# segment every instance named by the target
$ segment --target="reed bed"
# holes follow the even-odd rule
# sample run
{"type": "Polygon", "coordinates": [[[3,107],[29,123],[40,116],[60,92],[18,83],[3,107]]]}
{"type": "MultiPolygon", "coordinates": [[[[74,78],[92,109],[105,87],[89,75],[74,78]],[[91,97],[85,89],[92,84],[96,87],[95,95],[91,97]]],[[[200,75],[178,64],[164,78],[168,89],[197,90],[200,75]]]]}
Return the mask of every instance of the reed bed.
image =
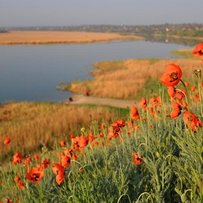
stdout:
{"type": "Polygon", "coordinates": [[[100,62],[95,64],[96,69],[92,71],[93,77],[92,79],[85,81],[79,81],[73,82],[67,86],[67,89],[75,93],[86,94],[84,93],[89,92],[92,96],[105,97],[124,99],[135,99],[141,91],[142,92],[148,82],[154,80],[157,84],[157,81],[164,69],[167,64],[174,63],[179,64],[182,68],[185,80],[188,80],[196,69],[201,69],[203,72],[203,66],[201,61],[194,59],[184,59],[145,59],[141,60],[135,59],[131,59],[122,61],[118,61],[100,62]]]}
{"type": "Polygon", "coordinates": [[[35,45],[40,44],[56,44],[77,43],[89,43],[106,41],[119,40],[138,40],[142,39],[142,37],[131,35],[124,35],[112,33],[105,33],[83,32],[65,32],[67,31],[62,32],[56,31],[12,31],[14,32],[5,33],[1,33],[0,36],[0,45],[10,45],[27,44],[31,44],[35,45]]]}

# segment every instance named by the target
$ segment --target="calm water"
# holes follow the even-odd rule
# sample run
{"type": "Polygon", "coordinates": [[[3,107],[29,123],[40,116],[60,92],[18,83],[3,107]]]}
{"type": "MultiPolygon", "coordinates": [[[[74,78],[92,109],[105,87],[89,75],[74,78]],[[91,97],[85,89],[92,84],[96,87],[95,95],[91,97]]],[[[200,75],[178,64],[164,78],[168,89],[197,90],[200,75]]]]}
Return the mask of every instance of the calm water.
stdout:
{"type": "Polygon", "coordinates": [[[75,80],[82,80],[90,78],[89,71],[94,68],[90,65],[98,61],[126,59],[131,58],[170,58],[174,56],[169,53],[170,50],[188,48],[188,47],[181,45],[150,42],[138,41],[132,42],[117,42],[105,43],[65,45],[32,45],[20,46],[22,45],[14,46],[0,46],[0,102],[11,101],[9,100],[22,101],[61,101],[67,98],[71,94],[64,92],[56,91],[56,86],[61,82],[69,82],[75,80]]]}

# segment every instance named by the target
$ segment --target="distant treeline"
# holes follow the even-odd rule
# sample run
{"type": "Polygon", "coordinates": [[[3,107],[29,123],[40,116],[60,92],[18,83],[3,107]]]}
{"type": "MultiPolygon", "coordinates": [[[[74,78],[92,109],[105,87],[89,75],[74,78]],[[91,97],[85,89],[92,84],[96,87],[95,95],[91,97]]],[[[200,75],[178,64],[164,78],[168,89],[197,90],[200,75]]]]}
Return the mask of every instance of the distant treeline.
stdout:
{"type": "Polygon", "coordinates": [[[132,25],[92,25],[70,26],[41,26],[35,27],[37,26],[31,27],[33,26],[27,27],[10,27],[0,28],[0,30],[21,30],[19,31],[27,30],[25,31],[31,30],[50,31],[48,30],[55,31],[53,30],[60,31],[81,31],[102,32],[112,32],[130,34],[140,34],[144,35],[155,34],[165,34],[174,35],[195,36],[203,37],[203,24],[162,24],[160,25],[138,25],[140,26],[132,25]]]}
{"type": "Polygon", "coordinates": [[[165,23],[167,24],[155,25],[92,25],[70,26],[41,26],[35,27],[37,26],[23,27],[4,27],[0,28],[0,30],[4,31],[61,31],[74,31],[97,32],[110,32],[123,34],[130,35],[128,34],[139,35],[144,36],[146,40],[150,40],[170,42],[174,42],[176,43],[180,41],[180,38],[184,38],[184,42],[182,43],[192,45],[203,39],[198,39],[203,37],[203,24],[185,23],[187,24],[169,24],[165,23]],[[194,39],[185,39],[186,37],[192,38],[194,39]],[[178,37],[179,39],[176,38],[178,37]]]}
{"type": "Polygon", "coordinates": [[[7,33],[9,31],[5,29],[0,29],[0,33],[7,33]]]}

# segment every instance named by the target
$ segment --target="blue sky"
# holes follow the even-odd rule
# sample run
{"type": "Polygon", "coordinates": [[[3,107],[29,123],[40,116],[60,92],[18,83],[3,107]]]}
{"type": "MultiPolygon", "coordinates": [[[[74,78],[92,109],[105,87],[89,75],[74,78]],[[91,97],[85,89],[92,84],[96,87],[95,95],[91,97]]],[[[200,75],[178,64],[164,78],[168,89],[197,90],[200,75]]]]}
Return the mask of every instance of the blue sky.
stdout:
{"type": "Polygon", "coordinates": [[[169,23],[203,23],[203,0],[0,0],[0,26],[26,26],[59,25],[59,26],[66,25],[102,24],[114,24],[121,25],[119,24],[140,25],[156,24],[169,23]]]}

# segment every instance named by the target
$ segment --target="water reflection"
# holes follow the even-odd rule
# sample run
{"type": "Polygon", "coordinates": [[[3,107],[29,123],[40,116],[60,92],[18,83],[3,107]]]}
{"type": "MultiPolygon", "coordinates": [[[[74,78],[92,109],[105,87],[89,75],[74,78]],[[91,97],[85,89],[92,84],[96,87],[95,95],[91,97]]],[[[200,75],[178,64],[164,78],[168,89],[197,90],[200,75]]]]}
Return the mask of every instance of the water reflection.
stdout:
{"type": "Polygon", "coordinates": [[[165,43],[171,43],[180,44],[188,46],[194,46],[203,40],[192,38],[185,38],[173,37],[165,35],[156,36],[154,35],[155,36],[150,35],[146,35],[144,36],[146,41],[151,41],[165,43]]]}

